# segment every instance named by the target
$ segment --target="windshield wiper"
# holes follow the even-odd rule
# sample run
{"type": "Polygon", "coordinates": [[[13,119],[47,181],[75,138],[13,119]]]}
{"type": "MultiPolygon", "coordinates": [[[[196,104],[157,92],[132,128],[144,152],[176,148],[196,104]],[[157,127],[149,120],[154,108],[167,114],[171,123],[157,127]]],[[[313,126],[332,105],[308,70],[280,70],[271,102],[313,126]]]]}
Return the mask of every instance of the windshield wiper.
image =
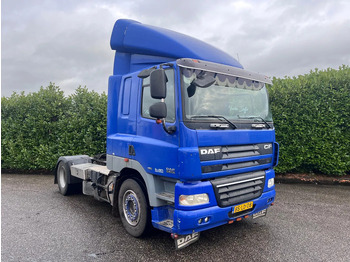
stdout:
{"type": "Polygon", "coordinates": [[[236,125],[223,116],[215,115],[194,115],[196,116],[191,116],[190,119],[199,118],[215,118],[220,120],[224,119],[233,129],[236,129],[237,127],[236,125]]]}
{"type": "Polygon", "coordinates": [[[239,119],[252,119],[256,120],[254,119],[259,119],[264,123],[266,124],[267,128],[271,128],[271,127],[264,118],[263,118],[259,116],[246,116],[242,117],[238,115],[237,115],[239,119]]]}

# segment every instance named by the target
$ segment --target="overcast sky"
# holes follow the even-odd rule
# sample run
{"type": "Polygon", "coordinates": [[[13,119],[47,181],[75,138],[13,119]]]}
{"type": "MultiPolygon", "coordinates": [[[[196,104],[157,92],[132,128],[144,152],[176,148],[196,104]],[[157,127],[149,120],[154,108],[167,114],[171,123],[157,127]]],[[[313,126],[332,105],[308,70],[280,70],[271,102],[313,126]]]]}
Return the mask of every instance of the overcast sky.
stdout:
{"type": "Polygon", "coordinates": [[[190,35],[218,47],[240,61],[246,69],[275,77],[294,76],[307,73],[314,68],[324,69],[329,67],[336,68],[343,64],[350,65],[350,1],[324,0],[267,1],[259,0],[250,1],[206,0],[149,0],[145,1],[129,0],[121,1],[93,0],[1,0],[1,23],[1,75],[1,96],[10,96],[13,91],[35,92],[52,82],[59,86],[69,96],[80,84],[98,92],[107,92],[108,76],[112,74],[114,52],[110,49],[109,42],[113,26],[116,20],[122,18],[133,19],[143,23],[162,27],[190,35]]]}

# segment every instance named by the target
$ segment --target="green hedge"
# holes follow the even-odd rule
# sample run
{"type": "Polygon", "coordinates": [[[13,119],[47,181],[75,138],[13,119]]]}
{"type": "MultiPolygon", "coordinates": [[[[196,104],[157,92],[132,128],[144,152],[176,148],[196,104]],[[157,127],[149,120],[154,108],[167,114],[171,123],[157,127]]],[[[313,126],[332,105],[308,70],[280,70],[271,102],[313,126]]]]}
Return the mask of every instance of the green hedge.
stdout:
{"type": "Polygon", "coordinates": [[[276,139],[280,144],[280,163],[276,170],[278,172],[312,172],[336,175],[342,175],[350,172],[350,68],[347,66],[341,66],[339,70],[329,69],[322,71],[317,70],[313,71],[309,74],[292,78],[278,79],[273,79],[273,86],[269,86],[269,91],[272,111],[276,130],[276,139]]]}
{"type": "Polygon", "coordinates": [[[26,95],[24,93],[18,94],[14,93],[10,98],[2,97],[1,113],[2,117],[1,122],[1,132],[2,136],[1,143],[2,150],[1,159],[3,169],[17,169],[21,170],[43,169],[52,170],[59,156],[68,155],[85,154],[92,155],[105,152],[106,140],[106,119],[107,97],[104,93],[100,94],[90,91],[85,88],[79,87],[73,95],[65,97],[62,91],[55,84],[51,84],[45,88],[41,88],[39,92],[26,95]]]}
{"type": "MultiPolygon", "coordinates": [[[[269,86],[269,91],[276,132],[276,138],[280,145],[280,161],[276,171],[281,173],[290,172],[311,172],[342,175],[350,172],[350,67],[342,66],[339,70],[329,69],[322,71],[315,70],[306,75],[292,78],[273,79],[274,86],[269,86]]],[[[52,170],[59,156],[66,155],[86,154],[91,155],[105,152],[106,140],[106,118],[107,96],[79,87],[73,95],[65,97],[63,93],[57,86],[52,84],[36,93],[27,94],[14,94],[8,98],[3,97],[1,109],[2,113],[2,138],[1,142],[2,152],[2,168],[11,169],[45,169],[52,170]]]]}

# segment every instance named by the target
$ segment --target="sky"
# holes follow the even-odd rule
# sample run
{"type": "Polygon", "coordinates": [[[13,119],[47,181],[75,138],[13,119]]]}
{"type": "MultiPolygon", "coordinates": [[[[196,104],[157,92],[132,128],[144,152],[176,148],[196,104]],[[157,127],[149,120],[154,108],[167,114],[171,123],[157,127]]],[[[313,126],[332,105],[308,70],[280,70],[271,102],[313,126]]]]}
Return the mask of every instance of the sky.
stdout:
{"type": "Polygon", "coordinates": [[[209,0],[123,0],[1,0],[1,96],[9,96],[14,92],[35,92],[53,82],[67,95],[73,94],[78,86],[85,86],[90,90],[107,93],[108,77],[112,74],[114,54],[109,45],[111,33],[116,20],[122,18],[133,19],[145,24],[162,27],[192,36],[217,47],[239,60],[245,69],[274,77],[295,76],[308,73],[314,69],[337,68],[343,64],[350,65],[350,0],[253,0],[237,1],[221,0],[217,1],[209,0]]]}

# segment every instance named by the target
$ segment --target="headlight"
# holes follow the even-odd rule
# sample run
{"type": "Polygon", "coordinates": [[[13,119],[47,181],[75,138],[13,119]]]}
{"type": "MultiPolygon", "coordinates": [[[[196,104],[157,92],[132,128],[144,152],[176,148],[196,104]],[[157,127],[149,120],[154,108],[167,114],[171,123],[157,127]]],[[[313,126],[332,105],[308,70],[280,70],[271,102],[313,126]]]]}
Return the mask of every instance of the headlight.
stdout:
{"type": "Polygon", "coordinates": [[[179,198],[179,204],[185,206],[189,206],[200,205],[204,204],[209,203],[209,199],[208,194],[204,193],[200,194],[192,195],[180,195],[179,198]]]}
{"type": "Polygon", "coordinates": [[[268,188],[272,188],[270,187],[274,186],[274,178],[272,178],[268,180],[268,188]]]}

